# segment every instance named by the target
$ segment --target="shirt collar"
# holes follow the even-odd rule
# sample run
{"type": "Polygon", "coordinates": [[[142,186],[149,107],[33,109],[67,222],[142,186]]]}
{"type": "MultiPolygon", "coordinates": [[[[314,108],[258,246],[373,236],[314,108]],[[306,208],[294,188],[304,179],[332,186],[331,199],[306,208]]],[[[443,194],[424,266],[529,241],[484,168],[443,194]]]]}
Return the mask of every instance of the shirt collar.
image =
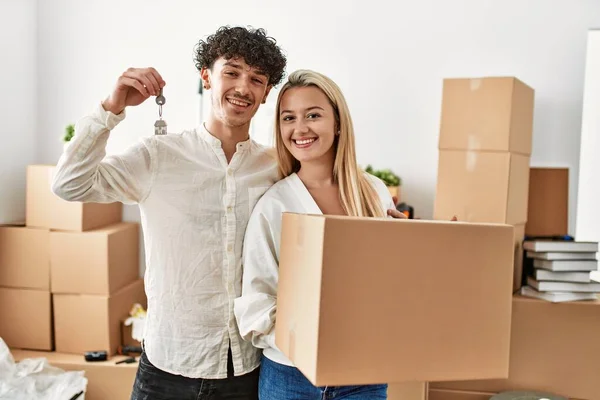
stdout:
{"type": "MultiPolygon", "coordinates": [[[[202,123],[197,131],[201,138],[207,142],[210,146],[218,148],[222,148],[222,142],[216,137],[211,134],[206,128],[205,123],[202,123]]],[[[250,137],[249,139],[237,143],[236,150],[245,150],[249,148],[252,140],[250,137]]]]}

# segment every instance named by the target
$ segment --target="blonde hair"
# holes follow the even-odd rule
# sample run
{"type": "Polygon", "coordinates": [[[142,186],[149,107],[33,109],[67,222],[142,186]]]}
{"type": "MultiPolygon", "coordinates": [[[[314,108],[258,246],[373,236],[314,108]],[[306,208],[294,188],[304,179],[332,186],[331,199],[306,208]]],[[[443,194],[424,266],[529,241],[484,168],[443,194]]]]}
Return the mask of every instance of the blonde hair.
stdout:
{"type": "Polygon", "coordinates": [[[336,150],[333,171],[334,181],[338,183],[341,204],[348,216],[369,217],[381,217],[385,216],[379,197],[368,176],[358,167],[356,159],[354,130],[348,107],[340,88],[329,78],[322,74],[308,70],[297,70],[290,75],[280,91],[277,101],[275,119],[275,139],[279,169],[282,176],[286,177],[300,170],[300,163],[286,148],[280,135],[280,108],[283,95],[289,89],[297,87],[317,87],[327,96],[335,114],[336,124],[339,134],[334,144],[336,150]]]}

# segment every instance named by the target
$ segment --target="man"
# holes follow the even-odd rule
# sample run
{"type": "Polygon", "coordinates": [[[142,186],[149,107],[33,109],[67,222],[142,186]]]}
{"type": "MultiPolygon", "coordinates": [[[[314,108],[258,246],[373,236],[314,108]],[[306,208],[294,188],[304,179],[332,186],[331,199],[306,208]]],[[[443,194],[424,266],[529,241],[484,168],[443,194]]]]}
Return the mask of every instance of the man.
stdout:
{"type": "Polygon", "coordinates": [[[113,91],[95,110],[77,123],[75,136],[58,163],[53,185],[53,193],[69,201],[98,202],[120,202],[139,205],[147,255],[145,281],[148,304],[144,348],[133,389],[132,399],[257,399],[259,350],[240,338],[233,312],[234,299],[241,294],[241,262],[242,240],[250,213],[257,200],[279,177],[276,162],[266,149],[249,139],[250,121],[273,87],[281,81],[287,60],[274,40],[263,31],[236,27],[222,27],[214,34],[198,43],[195,60],[205,89],[210,90],[212,110],[204,123],[196,129],[180,133],[145,138],[118,156],[106,156],[105,148],[110,132],[125,116],[125,109],[140,104],[159,93],[166,83],[154,68],[130,68],[120,76],[113,91]]]}

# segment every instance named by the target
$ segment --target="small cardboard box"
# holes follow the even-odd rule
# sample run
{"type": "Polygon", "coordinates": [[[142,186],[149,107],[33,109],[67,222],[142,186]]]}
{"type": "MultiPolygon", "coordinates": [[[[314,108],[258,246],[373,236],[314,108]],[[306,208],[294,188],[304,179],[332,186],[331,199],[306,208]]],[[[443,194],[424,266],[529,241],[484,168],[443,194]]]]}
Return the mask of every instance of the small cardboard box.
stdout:
{"type": "Polygon", "coordinates": [[[530,156],[532,147],[534,104],[534,90],[518,79],[513,77],[487,77],[483,78],[460,78],[444,79],[443,88],[439,144],[439,149],[446,149],[480,151],[496,151],[517,153],[530,156]]]}
{"type": "Polygon", "coordinates": [[[143,280],[139,279],[111,296],[66,294],[53,294],[54,308],[54,319],[56,348],[57,352],[83,354],[87,351],[96,351],[105,350],[111,355],[116,354],[118,347],[121,343],[121,321],[127,318],[134,303],[140,303],[145,309],[146,303],[143,280]]]}
{"type": "Polygon", "coordinates": [[[26,288],[50,291],[50,263],[49,240],[49,230],[20,227],[7,227],[0,227],[0,287],[26,288]]]}
{"type": "Polygon", "coordinates": [[[589,399],[600,399],[600,381],[598,377],[598,360],[600,360],[600,301],[582,301],[566,303],[551,303],[546,301],[515,295],[513,301],[512,327],[509,375],[508,379],[494,380],[475,380],[452,382],[430,382],[430,388],[494,392],[517,390],[536,391],[550,393],[570,398],[589,399]]]}
{"type": "Polygon", "coordinates": [[[26,210],[26,226],[31,227],[45,228],[55,230],[78,231],[85,231],[122,221],[122,203],[115,202],[106,204],[96,203],[69,202],[61,199],[51,191],[51,187],[55,166],[49,165],[29,165],[27,169],[26,210]]]}
{"type": "Polygon", "coordinates": [[[528,215],[526,227],[526,234],[529,236],[543,236],[568,235],[568,228],[569,212],[568,208],[569,194],[569,172],[568,168],[532,168],[530,170],[530,177],[528,205],[528,215]]]}
{"type": "Polygon", "coordinates": [[[277,306],[276,342],[279,349],[316,385],[349,385],[419,381],[464,379],[472,377],[507,377],[513,273],[514,241],[513,226],[442,221],[401,220],[294,214],[284,213],[283,218],[277,306]]]}
{"type": "Polygon", "coordinates": [[[54,231],[50,233],[51,277],[51,293],[93,294],[110,295],[139,278],[139,227],[137,223],[119,223],[90,231],[82,232],[64,232],[54,231]]]}
{"type": "Polygon", "coordinates": [[[115,356],[106,361],[92,362],[86,362],[83,357],[84,356],[52,352],[40,352],[17,350],[12,350],[11,352],[16,362],[33,358],[46,358],[49,364],[55,367],[68,371],[84,371],[87,379],[87,385],[85,393],[85,400],[129,400],[131,395],[136,374],[139,364],[137,363],[128,364],[124,363],[120,364],[115,363],[124,360],[126,356],[115,356]]]}
{"type": "Polygon", "coordinates": [[[480,152],[445,150],[440,150],[439,155],[438,174],[434,208],[434,219],[447,220],[456,215],[459,221],[509,224],[513,225],[524,224],[527,219],[527,215],[529,179],[529,157],[505,152],[480,152]]]}
{"type": "Polygon", "coordinates": [[[51,295],[49,291],[45,291],[26,289],[0,288],[0,337],[6,342],[7,346],[15,348],[37,350],[53,350],[52,326],[52,314],[51,295]]]}

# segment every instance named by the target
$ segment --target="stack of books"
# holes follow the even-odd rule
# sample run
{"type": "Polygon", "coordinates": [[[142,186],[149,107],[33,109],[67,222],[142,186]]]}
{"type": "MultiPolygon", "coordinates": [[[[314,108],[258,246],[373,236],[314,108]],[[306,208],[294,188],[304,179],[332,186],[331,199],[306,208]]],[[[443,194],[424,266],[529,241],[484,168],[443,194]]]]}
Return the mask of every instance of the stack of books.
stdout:
{"type": "Polygon", "coordinates": [[[525,240],[523,247],[526,252],[525,257],[525,272],[524,276],[525,282],[520,291],[521,295],[537,298],[553,302],[560,302],[586,300],[596,300],[600,291],[600,282],[594,281],[591,273],[598,270],[598,242],[586,242],[551,240],[525,240]]]}

